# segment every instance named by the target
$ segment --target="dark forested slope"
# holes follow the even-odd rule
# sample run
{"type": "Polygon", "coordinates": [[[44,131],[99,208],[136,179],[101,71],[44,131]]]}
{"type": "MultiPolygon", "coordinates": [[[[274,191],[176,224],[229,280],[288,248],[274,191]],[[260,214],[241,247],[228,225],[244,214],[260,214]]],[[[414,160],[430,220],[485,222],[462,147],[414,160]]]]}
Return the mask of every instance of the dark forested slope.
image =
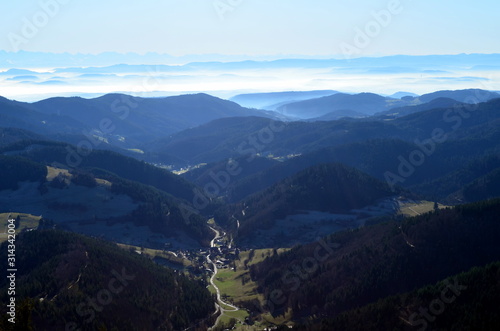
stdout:
{"type": "Polygon", "coordinates": [[[271,257],[251,268],[252,277],[260,284],[260,290],[272,304],[268,307],[275,315],[279,315],[288,309],[292,310],[294,318],[298,320],[312,316],[333,317],[345,311],[371,303],[391,295],[409,291],[422,286],[434,283],[451,275],[466,271],[475,266],[480,266],[500,260],[500,248],[498,244],[500,200],[496,199],[439,211],[401,221],[393,221],[368,227],[353,231],[334,234],[321,243],[315,243],[295,248],[288,252],[271,257]]]}
{"type": "MultiPolygon", "coordinates": [[[[207,319],[214,309],[213,298],[203,284],[191,280],[168,269],[156,265],[138,254],[125,251],[113,244],[69,233],[50,230],[23,233],[16,239],[16,262],[19,267],[16,277],[16,301],[19,308],[23,307],[24,311],[20,313],[24,321],[18,319],[18,324],[26,323],[27,311],[31,310],[32,326],[37,330],[94,330],[105,328],[109,330],[181,330],[205,320],[205,325],[211,325],[207,319]]],[[[7,302],[7,277],[1,277],[0,282],[2,304],[7,302]]],[[[0,252],[1,258],[7,262],[7,244],[2,244],[0,252]]],[[[11,330],[11,324],[3,320],[3,330],[11,330]]],[[[6,306],[2,305],[2,314],[6,313],[6,306]]]]}
{"type": "Polygon", "coordinates": [[[380,199],[394,194],[385,183],[379,181],[353,168],[338,164],[321,164],[306,169],[288,178],[283,180],[263,191],[255,194],[240,203],[221,208],[216,215],[216,221],[222,224],[234,226],[235,217],[240,220],[241,226],[238,232],[238,237],[246,237],[259,228],[267,228],[272,225],[274,221],[304,210],[310,210],[335,213],[341,213],[369,205],[380,199]]]}

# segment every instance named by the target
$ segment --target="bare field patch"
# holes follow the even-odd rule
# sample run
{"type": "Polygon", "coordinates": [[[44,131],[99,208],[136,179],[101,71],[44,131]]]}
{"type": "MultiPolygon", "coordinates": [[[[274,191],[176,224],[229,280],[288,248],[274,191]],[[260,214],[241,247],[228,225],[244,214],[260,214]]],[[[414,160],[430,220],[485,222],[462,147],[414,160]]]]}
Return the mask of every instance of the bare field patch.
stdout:
{"type": "MultiPolygon", "coordinates": [[[[418,215],[433,211],[435,208],[435,203],[428,201],[416,201],[410,200],[412,201],[408,201],[400,202],[400,209],[399,214],[409,217],[414,216],[418,216],[418,215]]],[[[438,209],[443,209],[450,207],[445,205],[437,204],[438,209]]]]}
{"type": "Polygon", "coordinates": [[[16,213],[0,213],[0,243],[6,241],[8,238],[7,230],[8,220],[11,219],[16,219],[18,216],[20,219],[19,226],[16,230],[16,233],[19,233],[28,229],[35,229],[38,227],[41,217],[29,214],[21,213],[16,213]]]}
{"type": "Polygon", "coordinates": [[[52,181],[60,174],[61,174],[70,178],[71,178],[72,175],[70,174],[68,170],[64,169],[57,168],[49,166],[47,166],[47,175],[46,177],[47,181],[52,181]]]}

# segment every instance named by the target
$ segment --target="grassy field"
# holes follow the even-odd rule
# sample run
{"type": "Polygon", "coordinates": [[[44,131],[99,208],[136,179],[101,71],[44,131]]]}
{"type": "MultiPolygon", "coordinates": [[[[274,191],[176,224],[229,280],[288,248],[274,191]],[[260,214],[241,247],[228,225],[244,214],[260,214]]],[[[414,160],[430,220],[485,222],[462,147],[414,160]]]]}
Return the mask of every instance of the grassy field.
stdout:
{"type": "Polygon", "coordinates": [[[290,311],[285,314],[286,315],[281,315],[277,317],[273,317],[270,313],[268,313],[261,315],[263,322],[262,324],[268,325],[269,324],[280,325],[289,324],[293,325],[293,323],[290,323],[291,318],[293,317],[291,312],[290,311]]]}
{"type": "Polygon", "coordinates": [[[231,319],[236,319],[237,321],[237,325],[243,326],[242,322],[249,316],[249,315],[246,310],[239,310],[237,311],[228,311],[224,312],[224,314],[220,319],[218,323],[228,325],[231,319]]]}
{"type": "Polygon", "coordinates": [[[140,149],[129,149],[127,150],[138,154],[144,154],[144,151],[140,149]]]}
{"type": "Polygon", "coordinates": [[[215,288],[211,285],[211,284],[207,286],[207,288],[211,294],[216,294],[215,288]]]}
{"type": "MultiPolygon", "coordinates": [[[[262,261],[269,256],[272,256],[276,252],[272,249],[259,249],[252,251],[240,251],[239,260],[235,260],[236,270],[226,269],[220,269],[214,280],[215,283],[220,290],[222,298],[238,306],[243,302],[254,300],[264,301],[263,296],[257,292],[257,284],[251,280],[249,273],[248,267],[262,261]]],[[[239,311],[225,312],[219,321],[227,325],[232,318],[235,318],[238,322],[235,327],[235,330],[262,330],[270,323],[274,323],[272,316],[264,316],[264,323],[258,323],[253,326],[242,325],[242,323],[249,315],[246,310],[237,310],[239,311]]],[[[278,249],[276,253],[282,253],[287,249],[278,249]]],[[[216,293],[210,285],[209,289],[212,293],[216,293]]]]}
{"type": "MultiPolygon", "coordinates": [[[[72,177],[68,170],[64,169],[47,166],[47,171],[48,169],[47,175],[46,177],[47,181],[53,181],[60,173],[69,179],[73,178],[72,177]]],[[[111,182],[108,181],[103,179],[96,178],[96,181],[98,185],[106,186],[107,187],[111,187],[111,182]]]]}
{"type": "Polygon", "coordinates": [[[188,260],[180,257],[176,257],[173,253],[166,251],[148,248],[141,247],[130,245],[118,243],[117,245],[122,248],[128,250],[133,250],[149,256],[150,258],[161,257],[173,263],[181,264],[185,267],[190,266],[191,262],[188,260]]]}
{"type": "Polygon", "coordinates": [[[37,228],[41,217],[28,214],[20,213],[2,213],[0,216],[0,243],[6,241],[8,238],[7,229],[8,221],[9,219],[14,219],[18,216],[20,216],[20,224],[18,229],[16,229],[16,234],[20,233],[22,230],[26,229],[37,228]],[[10,218],[9,217],[10,214],[10,218]]]}
{"type": "Polygon", "coordinates": [[[249,279],[248,270],[240,269],[235,271],[227,269],[220,270],[214,280],[214,282],[220,290],[222,298],[227,297],[231,301],[237,303],[243,301],[248,301],[257,298],[258,294],[256,291],[256,284],[249,279]],[[247,282],[243,285],[244,280],[247,282]]]}
{"type": "MultiPolygon", "coordinates": [[[[405,216],[417,216],[434,210],[434,202],[426,201],[410,201],[412,202],[408,202],[401,204],[400,212],[399,213],[405,216]]],[[[438,204],[439,209],[442,209],[447,208],[449,207],[441,204],[438,204]]]]}
{"type": "Polygon", "coordinates": [[[51,181],[61,173],[69,178],[73,177],[72,176],[69,172],[68,170],[47,166],[47,168],[48,172],[46,177],[47,181],[51,181]]]}
{"type": "MultiPolygon", "coordinates": [[[[241,251],[240,253],[239,260],[235,260],[236,270],[226,269],[220,269],[214,281],[215,283],[220,290],[223,297],[227,297],[230,301],[238,305],[239,302],[252,300],[257,298],[262,301],[263,299],[257,291],[257,284],[250,279],[249,270],[245,267],[245,263],[248,267],[254,264],[259,263],[269,256],[274,254],[274,249],[257,249],[251,254],[253,255],[251,259],[249,258],[252,251],[241,251]]],[[[278,254],[285,251],[283,248],[276,251],[278,254]]]]}

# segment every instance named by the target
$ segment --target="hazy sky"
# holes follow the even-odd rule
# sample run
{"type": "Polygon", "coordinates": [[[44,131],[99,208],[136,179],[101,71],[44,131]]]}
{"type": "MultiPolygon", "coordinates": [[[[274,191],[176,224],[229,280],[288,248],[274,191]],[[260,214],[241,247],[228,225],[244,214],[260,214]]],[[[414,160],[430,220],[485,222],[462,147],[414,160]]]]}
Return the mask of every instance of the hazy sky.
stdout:
{"type": "Polygon", "coordinates": [[[337,0],[95,0],[25,0],[21,1],[0,1],[0,50],[12,51],[19,49],[31,51],[82,53],[119,52],[156,52],[174,55],[199,54],[292,55],[336,56],[351,52],[353,56],[365,56],[399,54],[416,54],[500,53],[500,21],[497,16],[500,11],[500,1],[495,0],[337,0]],[[387,15],[380,15],[378,23],[372,13],[382,11],[387,15]]]}

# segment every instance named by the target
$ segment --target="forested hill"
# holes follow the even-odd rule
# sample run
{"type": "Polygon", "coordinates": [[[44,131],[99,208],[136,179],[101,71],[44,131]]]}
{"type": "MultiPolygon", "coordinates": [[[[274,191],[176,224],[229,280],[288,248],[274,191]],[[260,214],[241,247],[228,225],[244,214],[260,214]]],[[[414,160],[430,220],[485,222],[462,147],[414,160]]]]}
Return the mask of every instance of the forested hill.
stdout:
{"type": "MultiPolygon", "coordinates": [[[[81,162],[84,167],[67,170],[50,167],[53,176],[47,180],[48,168],[46,164],[53,165],[52,161],[64,161],[64,148],[58,145],[28,145],[34,148],[27,153],[20,153],[26,157],[0,155],[0,191],[8,189],[15,191],[13,197],[5,191],[0,197],[0,211],[8,212],[15,208],[20,212],[41,214],[61,225],[66,226],[73,220],[97,226],[104,224],[124,224],[130,222],[139,227],[147,225],[152,232],[170,237],[180,232],[184,233],[199,245],[207,245],[213,236],[204,219],[189,203],[189,190],[193,185],[166,170],[108,151],[96,151],[81,162]],[[32,202],[21,205],[15,197],[19,189],[23,189],[24,195],[30,198],[32,202]],[[113,206],[113,199],[121,195],[129,202],[113,206]],[[113,171],[135,179],[136,181],[118,176],[113,171]],[[36,185],[27,186],[21,182],[32,182],[36,185]],[[154,184],[164,190],[158,189],[148,183],[154,184]],[[180,198],[170,194],[177,192],[180,198]],[[182,199],[184,191],[186,200],[182,199]],[[40,161],[36,162],[24,157],[40,161]]],[[[117,237],[108,234],[107,239],[117,237]]],[[[135,239],[143,238],[136,234],[135,239]]],[[[98,232],[104,236],[102,229],[98,232]]]]}
{"type": "Polygon", "coordinates": [[[352,209],[365,207],[382,198],[388,197],[395,194],[386,184],[355,169],[341,164],[321,164],[306,169],[285,179],[265,190],[250,197],[243,202],[220,209],[216,217],[217,222],[228,225],[234,220],[233,215],[241,221],[241,225],[238,236],[246,236],[256,229],[270,227],[274,221],[304,210],[309,210],[336,213],[348,212],[352,209]]]}
{"type": "MultiPolygon", "coordinates": [[[[214,162],[249,154],[255,154],[281,156],[305,154],[328,148],[377,139],[394,139],[412,143],[417,139],[421,142],[433,138],[435,133],[442,133],[437,136],[439,146],[457,143],[466,151],[476,153],[496,146],[498,139],[482,146],[477,140],[483,140],[497,133],[499,117],[500,98],[475,105],[453,105],[443,108],[425,110],[388,121],[377,118],[371,118],[356,120],[350,119],[322,122],[291,122],[285,123],[257,117],[229,118],[213,121],[207,124],[180,132],[171,136],[160,139],[142,148],[154,160],[167,160],[174,163],[173,156],[182,161],[179,165],[214,162]],[[251,143],[256,138],[258,143],[251,143]]],[[[450,154],[456,153],[456,150],[450,150],[450,154]]]]}
{"type": "Polygon", "coordinates": [[[273,314],[278,315],[289,309],[296,320],[310,316],[334,317],[345,311],[369,304],[385,297],[434,283],[452,275],[466,271],[475,266],[480,266],[500,260],[500,248],[498,244],[500,200],[498,199],[438,211],[405,220],[401,222],[395,221],[332,235],[326,239],[326,244],[320,245],[315,243],[295,248],[286,253],[271,257],[251,268],[252,278],[260,284],[260,291],[269,299],[274,297],[273,314]],[[311,260],[318,256],[317,249],[322,249],[321,260],[311,260]],[[327,244],[331,247],[324,250],[327,244]]]}
{"type": "Polygon", "coordinates": [[[121,177],[155,187],[180,199],[184,199],[188,201],[192,201],[194,186],[182,178],[173,174],[168,170],[159,168],[144,162],[115,152],[104,150],[91,150],[90,154],[87,151],[83,152],[75,146],[64,143],[47,141],[29,140],[24,140],[3,147],[0,152],[16,153],[37,162],[44,163],[48,165],[54,164],[72,168],[100,168],[115,174],[121,177]]]}
{"type": "Polygon", "coordinates": [[[43,137],[39,135],[29,131],[8,127],[0,127],[0,147],[6,146],[19,141],[26,140],[43,140],[43,137]]]}
{"type": "Polygon", "coordinates": [[[335,319],[325,320],[315,324],[297,326],[292,330],[303,331],[323,331],[340,330],[347,331],[372,330],[496,330],[500,324],[500,314],[498,314],[498,307],[500,303],[500,261],[483,267],[475,267],[469,271],[453,276],[433,285],[427,286],[412,292],[393,296],[380,300],[373,304],[342,314],[335,319]]]}
{"type": "MultiPolygon", "coordinates": [[[[49,230],[22,233],[16,240],[16,263],[21,266],[16,275],[16,299],[18,310],[16,328],[3,319],[0,323],[0,330],[27,330],[29,311],[31,311],[31,324],[35,330],[179,330],[199,324],[194,330],[204,330],[211,324],[210,317],[214,310],[214,299],[204,285],[177,274],[171,270],[157,265],[136,253],[124,250],[111,243],[75,234],[49,230]]],[[[0,280],[0,302],[8,302],[7,292],[7,279],[4,275],[0,280]]],[[[7,242],[0,246],[0,257],[7,262],[7,242]]],[[[3,305],[0,311],[4,317],[7,307],[3,305]]]]}
{"type": "Polygon", "coordinates": [[[13,190],[17,190],[19,182],[23,181],[44,182],[47,174],[47,168],[40,164],[25,158],[19,157],[11,157],[0,155],[0,191],[8,189],[13,190]]]}

